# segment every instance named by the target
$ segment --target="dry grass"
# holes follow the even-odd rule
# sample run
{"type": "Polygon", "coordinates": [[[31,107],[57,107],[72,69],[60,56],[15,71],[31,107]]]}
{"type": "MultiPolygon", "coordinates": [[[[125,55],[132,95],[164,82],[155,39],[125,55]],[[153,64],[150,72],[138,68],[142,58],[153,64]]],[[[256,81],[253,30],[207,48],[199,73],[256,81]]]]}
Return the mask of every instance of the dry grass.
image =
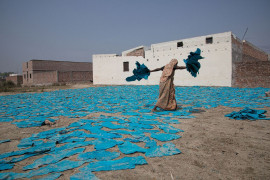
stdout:
{"type": "Polygon", "coordinates": [[[95,86],[91,83],[86,83],[88,84],[65,84],[63,85],[57,84],[45,86],[10,86],[12,87],[4,86],[0,86],[0,96],[6,95],[10,95],[22,93],[28,93],[43,92],[47,92],[59,90],[64,89],[77,89],[91,87],[95,86]]]}

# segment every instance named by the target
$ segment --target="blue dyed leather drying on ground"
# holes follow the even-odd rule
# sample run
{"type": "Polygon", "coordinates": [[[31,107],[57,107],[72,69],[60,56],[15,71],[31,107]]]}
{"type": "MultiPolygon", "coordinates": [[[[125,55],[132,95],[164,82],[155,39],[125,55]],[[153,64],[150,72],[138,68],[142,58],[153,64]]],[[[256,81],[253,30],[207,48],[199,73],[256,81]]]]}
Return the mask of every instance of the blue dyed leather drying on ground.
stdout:
{"type": "Polygon", "coordinates": [[[76,161],[64,160],[55,164],[51,164],[47,166],[42,167],[36,170],[31,170],[25,173],[16,173],[12,172],[0,173],[0,179],[12,179],[27,178],[31,178],[35,176],[39,176],[44,175],[51,173],[58,172],[62,172],[66,170],[73,169],[82,165],[85,162],[80,161],[76,161]]]}
{"type": "Polygon", "coordinates": [[[154,140],[149,140],[151,141],[147,141],[145,145],[146,148],[149,148],[157,146],[157,142],[154,140]]]}
{"type": "Polygon", "coordinates": [[[152,112],[158,115],[169,115],[170,113],[170,111],[165,111],[161,110],[160,111],[156,111],[152,112]]]}
{"type": "Polygon", "coordinates": [[[59,151],[67,150],[75,148],[80,147],[86,146],[93,145],[93,141],[85,141],[83,142],[69,143],[59,147],[54,148],[50,151],[53,153],[59,151]]]}
{"type": "Polygon", "coordinates": [[[141,132],[135,131],[119,130],[114,130],[109,132],[116,134],[133,135],[145,135],[141,132]]]}
{"type": "Polygon", "coordinates": [[[125,138],[124,141],[136,142],[134,143],[139,142],[146,142],[146,143],[150,141],[150,138],[147,136],[131,136],[133,137],[125,138]]]}
{"type": "Polygon", "coordinates": [[[82,126],[81,125],[80,129],[83,129],[91,132],[91,134],[84,134],[85,136],[83,137],[94,138],[99,138],[97,139],[101,138],[106,139],[116,138],[120,138],[123,136],[115,134],[102,130],[101,131],[102,126],[94,126],[87,124],[82,126]]]}
{"type": "Polygon", "coordinates": [[[13,118],[5,117],[0,117],[0,122],[10,122],[14,120],[13,118]]]}
{"type": "Polygon", "coordinates": [[[81,142],[85,141],[86,138],[82,137],[77,138],[75,137],[73,138],[72,136],[71,138],[61,141],[61,143],[67,143],[71,142],[72,143],[77,142],[81,142]]]}
{"type": "Polygon", "coordinates": [[[140,121],[137,123],[130,123],[132,122],[128,123],[125,124],[127,129],[133,130],[144,129],[153,129],[154,127],[153,126],[148,124],[144,124],[144,123],[140,121]]]}
{"type": "Polygon", "coordinates": [[[139,123],[146,125],[160,124],[162,123],[156,120],[140,120],[139,123]]]}
{"type": "Polygon", "coordinates": [[[161,120],[165,123],[172,124],[180,124],[180,122],[176,119],[163,119],[161,120]]]}
{"type": "Polygon", "coordinates": [[[119,141],[111,139],[96,139],[98,140],[94,140],[93,143],[95,145],[95,149],[98,150],[105,150],[111,148],[115,146],[123,143],[123,141],[119,141]]]}
{"type": "Polygon", "coordinates": [[[53,148],[55,147],[55,143],[47,142],[49,143],[45,143],[39,146],[35,146],[27,149],[21,150],[10,152],[5,153],[0,155],[0,159],[2,159],[8,157],[20,155],[27,154],[34,154],[43,153],[49,151],[53,148]]]}
{"type": "Polygon", "coordinates": [[[94,125],[96,126],[94,126],[90,124],[86,124],[82,126],[81,125],[80,129],[84,129],[89,131],[94,134],[99,134],[103,132],[103,130],[101,130],[102,126],[94,125]]]}
{"type": "Polygon", "coordinates": [[[51,164],[47,166],[42,167],[37,170],[32,170],[27,173],[25,173],[24,177],[29,178],[40,175],[43,175],[48,174],[54,172],[60,172],[71,169],[78,167],[85,163],[81,161],[76,161],[64,160],[55,164],[51,164]]]}
{"type": "Polygon", "coordinates": [[[263,114],[267,112],[266,110],[258,110],[247,108],[245,108],[243,109],[238,112],[232,111],[234,112],[225,115],[225,117],[228,117],[232,119],[241,120],[249,119],[250,120],[270,120],[270,118],[264,118],[267,117],[263,114]]]}
{"type": "MultiPolygon", "coordinates": [[[[172,124],[179,123],[180,119],[193,117],[190,110],[196,108],[213,108],[218,106],[259,108],[270,107],[270,98],[265,97],[265,92],[270,90],[266,88],[233,88],[221,87],[217,88],[211,87],[175,87],[176,91],[176,100],[183,108],[176,111],[170,111],[154,113],[150,112],[156,102],[159,90],[159,86],[120,86],[118,87],[99,87],[83,89],[63,90],[43,93],[25,94],[6,96],[0,96],[0,121],[7,121],[4,123],[16,123],[21,127],[39,126],[46,119],[58,120],[57,116],[74,117],[83,117],[91,113],[113,113],[109,116],[103,115],[89,119],[80,119],[75,122],[70,124],[65,127],[52,129],[38,133],[26,138],[22,139],[18,146],[22,150],[17,150],[13,152],[8,152],[0,155],[0,163],[5,166],[13,164],[28,158],[35,156],[40,159],[45,156],[73,150],[78,147],[91,146],[101,150],[109,148],[128,142],[132,143],[143,142],[147,157],[165,156],[180,153],[173,145],[164,144],[157,146],[157,141],[169,141],[180,137],[181,130],[174,128],[166,123],[172,124]],[[114,138],[122,138],[122,135],[128,135],[128,137],[116,141],[114,138]],[[85,138],[94,138],[90,141],[86,141],[85,138]],[[126,117],[117,117],[117,113],[126,117]],[[116,129],[109,130],[108,131],[107,127],[116,129]]],[[[28,178],[29,172],[40,175],[45,172],[50,173],[60,172],[64,169],[55,168],[52,171],[53,164],[42,167],[34,171],[28,170],[24,173],[0,173],[0,180],[9,175],[14,178],[28,178]]],[[[108,166],[101,163],[103,169],[113,169],[112,164],[116,164],[117,168],[122,169],[135,167],[134,162],[132,165],[124,163],[122,168],[120,162],[116,160],[108,166]]],[[[77,161],[70,168],[78,167],[83,163],[93,163],[92,161],[102,160],[100,156],[96,156],[95,160],[86,159],[76,165],[77,161]]],[[[112,154],[107,156],[103,155],[104,158],[110,161],[115,157],[118,152],[111,152],[112,154]]],[[[79,172],[79,176],[89,172],[79,172]]],[[[59,160],[56,164],[64,161],[70,163],[64,160],[59,160]]],[[[136,159],[128,159],[132,162],[136,159]]]]}
{"type": "Polygon", "coordinates": [[[147,163],[144,157],[140,156],[135,156],[137,157],[125,157],[121,159],[108,161],[100,161],[92,163],[84,167],[79,169],[81,172],[96,171],[104,171],[115,170],[134,169],[136,165],[140,165],[147,164],[147,163]]]}
{"type": "Polygon", "coordinates": [[[14,176],[19,173],[8,172],[4,172],[6,173],[0,173],[0,179],[3,180],[10,180],[15,179],[14,176]]]}
{"type": "Polygon", "coordinates": [[[12,122],[13,125],[14,123],[17,127],[21,128],[25,128],[32,127],[41,126],[43,122],[28,121],[21,121],[19,122],[12,122]]]}
{"type": "Polygon", "coordinates": [[[122,115],[127,116],[140,116],[142,114],[135,112],[123,112],[122,115]]]}
{"type": "Polygon", "coordinates": [[[151,137],[160,141],[169,141],[180,138],[181,136],[174,134],[160,133],[151,133],[151,137]]]}
{"type": "Polygon", "coordinates": [[[83,123],[79,122],[73,122],[75,123],[71,123],[68,127],[68,128],[73,127],[79,127],[83,125],[83,123]]]}
{"type": "Polygon", "coordinates": [[[52,164],[57,162],[67,157],[69,157],[76,154],[81,153],[86,149],[84,148],[79,148],[77,149],[70,150],[64,151],[66,150],[61,151],[57,151],[48,155],[46,155],[39,159],[35,160],[33,164],[28,165],[24,167],[23,166],[23,170],[33,169],[43,165],[52,164]]]}
{"type": "Polygon", "coordinates": [[[110,122],[103,122],[98,124],[101,126],[106,127],[110,129],[124,129],[125,127],[121,125],[114,124],[110,122]]]}
{"type": "Polygon", "coordinates": [[[89,172],[80,172],[71,176],[70,179],[71,180],[99,180],[92,172],[88,171],[89,172]]]}
{"type": "Polygon", "coordinates": [[[4,170],[8,170],[13,168],[14,164],[4,164],[0,163],[0,171],[4,170]]]}
{"type": "Polygon", "coordinates": [[[121,154],[117,152],[113,152],[102,150],[98,151],[95,151],[82,153],[78,156],[78,160],[97,159],[95,160],[101,161],[105,161],[114,159],[119,157],[120,155],[121,154]]]}
{"type": "Polygon", "coordinates": [[[7,140],[0,140],[0,144],[3,143],[10,142],[10,139],[5,139],[7,140]]]}
{"type": "Polygon", "coordinates": [[[177,149],[173,143],[166,143],[161,146],[154,146],[147,150],[145,155],[148,157],[157,157],[168,156],[178,154],[179,154],[182,152],[178,149],[177,149]]]}
{"type": "Polygon", "coordinates": [[[131,143],[127,141],[128,142],[123,143],[122,145],[118,145],[119,150],[123,153],[126,154],[132,154],[136,152],[140,152],[145,153],[146,151],[147,150],[135,144],[131,143]]]}
{"type": "Polygon", "coordinates": [[[157,127],[161,129],[166,133],[174,133],[183,132],[185,131],[175,128],[174,127],[167,124],[163,124],[161,125],[157,125],[157,127]]]}
{"type": "Polygon", "coordinates": [[[199,70],[201,66],[199,62],[197,61],[204,58],[200,55],[201,53],[201,51],[198,47],[197,50],[194,52],[190,52],[190,54],[187,59],[184,59],[184,63],[185,61],[187,71],[190,72],[193,77],[196,77],[199,72],[199,70]]]}
{"type": "Polygon", "coordinates": [[[32,135],[32,138],[37,139],[45,139],[45,138],[47,139],[53,136],[57,133],[62,131],[66,129],[65,127],[61,127],[63,128],[58,128],[52,129],[45,131],[35,134],[32,135]]]}
{"type": "Polygon", "coordinates": [[[149,74],[150,76],[150,71],[147,66],[143,65],[145,64],[140,64],[137,60],[136,62],[136,67],[133,71],[133,75],[129,77],[126,78],[126,82],[127,80],[128,82],[137,80],[140,81],[142,79],[146,79],[147,81],[149,74]]]}
{"type": "Polygon", "coordinates": [[[56,134],[56,135],[49,138],[49,140],[56,143],[57,144],[64,143],[69,139],[74,138],[72,137],[83,138],[87,136],[87,135],[84,131],[80,131],[79,130],[66,134],[56,134]]]}
{"type": "Polygon", "coordinates": [[[140,113],[150,113],[152,111],[149,109],[141,109],[137,111],[140,113]]]}
{"type": "Polygon", "coordinates": [[[12,158],[9,163],[14,163],[19,162],[23,160],[31,157],[34,156],[41,154],[43,153],[38,153],[36,154],[29,154],[23,155],[19,157],[15,158],[12,158]]]}
{"type": "Polygon", "coordinates": [[[158,118],[159,116],[155,114],[145,114],[144,116],[143,114],[143,119],[148,120],[154,120],[158,118]]]}
{"type": "Polygon", "coordinates": [[[22,139],[18,145],[16,146],[21,149],[26,148],[28,148],[32,146],[37,146],[42,144],[45,142],[42,140],[38,140],[36,141],[32,139],[34,138],[24,138],[26,139],[22,139]]]}
{"type": "Polygon", "coordinates": [[[171,112],[172,114],[172,116],[180,118],[182,118],[182,116],[189,116],[191,113],[187,111],[183,110],[178,111],[171,112]]]}
{"type": "Polygon", "coordinates": [[[63,174],[59,173],[51,173],[53,174],[49,174],[49,175],[42,178],[35,179],[38,180],[54,180],[58,178],[63,174]]]}

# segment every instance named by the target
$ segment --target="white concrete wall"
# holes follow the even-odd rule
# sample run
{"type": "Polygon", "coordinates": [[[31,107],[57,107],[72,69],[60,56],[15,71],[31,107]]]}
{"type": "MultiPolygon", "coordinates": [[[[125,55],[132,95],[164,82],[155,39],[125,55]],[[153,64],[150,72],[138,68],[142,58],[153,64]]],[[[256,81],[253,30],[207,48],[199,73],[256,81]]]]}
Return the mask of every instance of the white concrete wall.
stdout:
{"type": "Polygon", "coordinates": [[[104,56],[94,55],[93,58],[93,83],[96,84],[112,84],[116,85],[131,84],[140,84],[135,82],[129,83],[127,83],[125,79],[127,77],[132,75],[132,72],[136,65],[135,64],[136,61],[141,62],[143,59],[143,57],[125,56],[120,56],[108,57],[104,56]],[[123,62],[129,62],[129,72],[124,72],[123,69],[123,62]]]}
{"type": "Polygon", "coordinates": [[[200,48],[202,51],[201,55],[206,58],[200,60],[201,66],[199,75],[195,78],[190,75],[186,70],[177,70],[175,74],[174,83],[179,86],[231,86],[232,76],[232,53],[231,32],[222,33],[198,37],[180,40],[161,43],[156,44],[152,44],[150,50],[145,51],[145,58],[141,57],[122,56],[110,55],[93,55],[93,78],[94,84],[108,84],[125,85],[123,84],[132,85],[155,85],[159,84],[159,80],[162,72],[152,72],[148,80],[144,80],[132,82],[126,82],[125,78],[132,75],[132,71],[135,67],[135,62],[138,61],[143,63],[151,69],[161,67],[167,64],[171,59],[175,58],[179,61],[178,65],[183,66],[185,65],[182,59],[186,59],[190,52],[200,48]],[[130,70],[129,72],[123,72],[123,62],[128,61],[130,70]],[[206,44],[205,39],[207,37],[213,37],[213,44],[206,44]],[[177,42],[181,41],[183,42],[183,47],[177,47],[177,42]]]}

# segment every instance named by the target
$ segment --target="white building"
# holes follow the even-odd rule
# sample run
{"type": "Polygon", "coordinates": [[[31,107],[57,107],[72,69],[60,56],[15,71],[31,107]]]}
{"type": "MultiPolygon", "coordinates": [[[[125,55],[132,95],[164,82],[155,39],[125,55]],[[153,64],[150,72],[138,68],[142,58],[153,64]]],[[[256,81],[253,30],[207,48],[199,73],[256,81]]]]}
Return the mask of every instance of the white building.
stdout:
{"type": "Polygon", "coordinates": [[[148,80],[144,80],[132,82],[126,82],[126,77],[133,75],[132,70],[136,68],[135,63],[137,61],[146,65],[150,69],[158,68],[167,64],[171,59],[176,58],[179,66],[186,66],[182,59],[186,59],[190,52],[194,52],[197,48],[201,48],[201,55],[205,58],[201,60],[200,59],[201,67],[199,74],[195,79],[187,70],[177,70],[175,73],[174,84],[178,86],[233,86],[233,58],[237,59],[241,56],[239,51],[239,47],[234,46],[234,40],[240,43],[243,43],[230,32],[221,33],[197,37],[154,44],[149,48],[141,46],[122,52],[121,56],[114,54],[99,54],[93,55],[93,83],[96,84],[119,85],[158,85],[160,77],[162,72],[155,72],[151,73],[148,80]]]}

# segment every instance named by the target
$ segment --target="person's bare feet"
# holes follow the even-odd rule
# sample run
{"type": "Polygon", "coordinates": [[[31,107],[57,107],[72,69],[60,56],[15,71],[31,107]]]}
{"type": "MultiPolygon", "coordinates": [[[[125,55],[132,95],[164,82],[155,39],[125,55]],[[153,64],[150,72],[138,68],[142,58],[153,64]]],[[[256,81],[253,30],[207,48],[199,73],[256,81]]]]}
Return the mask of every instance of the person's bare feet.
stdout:
{"type": "Polygon", "coordinates": [[[152,113],[153,112],[157,111],[157,106],[156,106],[152,109],[152,113]]]}

